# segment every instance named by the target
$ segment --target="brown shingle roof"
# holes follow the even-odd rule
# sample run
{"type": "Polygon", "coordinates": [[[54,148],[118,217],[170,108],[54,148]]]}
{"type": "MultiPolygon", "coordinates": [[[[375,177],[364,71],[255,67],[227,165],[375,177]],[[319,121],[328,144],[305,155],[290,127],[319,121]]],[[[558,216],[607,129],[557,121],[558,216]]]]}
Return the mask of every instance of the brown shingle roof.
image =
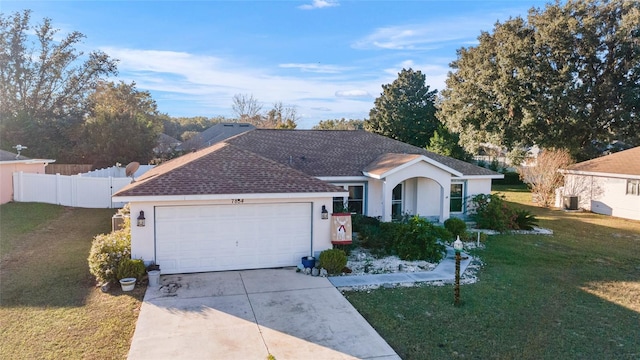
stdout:
{"type": "Polygon", "coordinates": [[[319,177],[363,176],[363,171],[376,160],[383,159],[390,153],[393,158],[406,159],[422,155],[439,162],[467,176],[480,175],[499,175],[495,172],[462,161],[432,153],[420,148],[362,130],[351,131],[301,130],[278,130],[256,129],[235,136],[207,148],[183,156],[158,166],[144,174],[134,183],[117,192],[114,196],[148,196],[226,194],[340,192],[344,190],[317,179],[319,177]]]}
{"type": "Polygon", "coordinates": [[[363,130],[350,131],[346,130],[283,130],[257,129],[229,139],[226,142],[299,170],[309,175],[317,177],[362,176],[362,172],[366,167],[380,156],[388,153],[407,154],[421,154],[445,165],[467,176],[482,175],[498,175],[496,172],[462,161],[433,153],[411,145],[363,130]]]}
{"type": "Polygon", "coordinates": [[[633,175],[640,175],[640,146],[634,148],[593,159],[575,164],[566,169],[570,171],[593,172],[614,174],[633,175]]]}
{"type": "Polygon", "coordinates": [[[220,143],[197,152],[191,153],[158,166],[144,174],[138,180],[119,191],[113,196],[157,196],[180,195],[233,194],[276,193],[300,193],[343,192],[342,188],[337,187],[288,167],[227,143],[220,143]]]}

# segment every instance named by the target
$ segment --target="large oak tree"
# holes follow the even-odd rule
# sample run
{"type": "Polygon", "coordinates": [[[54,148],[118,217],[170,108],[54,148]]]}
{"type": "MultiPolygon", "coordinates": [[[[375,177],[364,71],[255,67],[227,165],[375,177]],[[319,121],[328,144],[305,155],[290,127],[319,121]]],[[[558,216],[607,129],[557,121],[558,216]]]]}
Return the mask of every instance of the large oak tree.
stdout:
{"type": "Polygon", "coordinates": [[[452,63],[438,116],[451,130],[460,134],[461,141],[470,152],[482,141],[511,147],[536,144],[542,147],[567,149],[578,161],[596,156],[599,146],[621,141],[630,146],[640,145],[640,122],[638,111],[640,104],[640,1],[606,0],[569,1],[565,4],[557,3],[541,9],[531,9],[526,20],[519,17],[495,25],[493,31],[480,33],[478,46],[458,49],[457,59],[452,63]]]}
{"type": "Polygon", "coordinates": [[[116,74],[116,62],[103,52],[95,51],[85,54],[75,48],[83,40],[84,35],[76,31],[60,37],[57,29],[52,28],[51,19],[44,19],[42,23],[37,25],[30,25],[30,11],[26,10],[6,16],[0,12],[0,135],[1,147],[7,149],[16,144],[28,145],[29,149],[29,156],[50,157],[62,162],[75,159],[82,132],[83,117],[87,110],[86,99],[101,79],[116,74]]]}
{"type": "Polygon", "coordinates": [[[105,167],[112,166],[117,162],[124,164],[134,161],[145,163],[149,162],[154,156],[153,149],[157,144],[159,136],[163,128],[163,117],[158,113],[156,104],[149,92],[136,90],[135,83],[123,83],[102,82],[97,85],[96,91],[89,98],[90,112],[86,120],[83,135],[85,142],[85,148],[83,154],[95,167],[105,167]]]}

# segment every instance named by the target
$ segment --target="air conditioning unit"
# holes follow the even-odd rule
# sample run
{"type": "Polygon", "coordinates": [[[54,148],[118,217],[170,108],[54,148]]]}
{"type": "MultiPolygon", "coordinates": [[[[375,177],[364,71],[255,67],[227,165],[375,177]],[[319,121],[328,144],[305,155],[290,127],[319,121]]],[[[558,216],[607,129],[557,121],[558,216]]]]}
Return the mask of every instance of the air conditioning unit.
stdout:
{"type": "Polygon", "coordinates": [[[578,196],[564,196],[563,203],[565,211],[566,210],[578,210],[578,196]]]}
{"type": "Polygon", "coordinates": [[[115,231],[122,229],[124,225],[125,216],[124,216],[121,214],[114,214],[112,218],[112,232],[115,231]]]}

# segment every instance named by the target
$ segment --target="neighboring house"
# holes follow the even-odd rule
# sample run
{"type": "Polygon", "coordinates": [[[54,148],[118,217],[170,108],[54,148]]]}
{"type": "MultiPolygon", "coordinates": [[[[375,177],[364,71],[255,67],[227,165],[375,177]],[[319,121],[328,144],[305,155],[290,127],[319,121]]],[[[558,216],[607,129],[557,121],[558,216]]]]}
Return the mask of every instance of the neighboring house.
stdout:
{"type": "Polygon", "coordinates": [[[219,123],[194,136],[190,139],[182,143],[181,148],[185,151],[198,150],[209,146],[244,132],[255,129],[255,126],[247,123],[219,123]]]}
{"type": "Polygon", "coordinates": [[[154,154],[159,155],[173,153],[171,152],[183,150],[182,149],[180,141],[166,134],[163,133],[159,135],[156,147],[153,150],[154,154]]]}
{"type": "Polygon", "coordinates": [[[18,172],[42,174],[45,174],[45,167],[50,163],[55,162],[55,160],[47,159],[31,159],[27,157],[6,151],[0,149],[0,204],[3,204],[12,201],[14,192],[13,183],[13,173],[18,172]]]}
{"type": "Polygon", "coordinates": [[[578,207],[596,213],[636,220],[640,220],[640,147],[634,148],[575,164],[561,171],[566,176],[563,191],[563,196],[578,196],[578,207]]]}
{"type": "Polygon", "coordinates": [[[475,194],[491,192],[491,179],[503,178],[501,174],[461,161],[432,153],[420,148],[365,131],[279,130],[255,129],[157,166],[114,195],[114,201],[130,202],[132,222],[144,211],[145,227],[132,226],[132,257],[157,262],[164,273],[176,273],[289,266],[298,265],[302,256],[315,255],[332,246],[330,239],[330,221],[323,219],[322,212],[342,211],[345,206],[353,213],[376,217],[389,221],[406,213],[415,214],[442,222],[451,216],[465,216],[466,198],[475,194]]]}

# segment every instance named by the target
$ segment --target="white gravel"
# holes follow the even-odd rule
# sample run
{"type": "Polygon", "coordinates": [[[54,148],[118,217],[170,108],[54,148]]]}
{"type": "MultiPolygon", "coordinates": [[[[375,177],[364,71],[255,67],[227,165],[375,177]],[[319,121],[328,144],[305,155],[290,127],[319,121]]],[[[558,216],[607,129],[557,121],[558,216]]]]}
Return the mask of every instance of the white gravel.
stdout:
{"type": "MultiPolygon", "coordinates": [[[[355,276],[373,274],[398,273],[403,272],[421,272],[432,271],[438,264],[425,261],[407,261],[401,260],[396,256],[389,256],[378,258],[374,257],[367,249],[358,248],[351,251],[346,266],[353,271],[342,276],[355,276]]],[[[478,272],[484,265],[476,252],[471,263],[461,275],[461,284],[471,284],[475,283],[479,280],[477,276],[478,272]]],[[[450,283],[446,281],[431,281],[433,282],[409,283],[395,284],[395,286],[409,287],[416,286],[443,286],[450,283]]],[[[536,227],[531,231],[518,230],[512,233],[524,234],[553,235],[553,230],[536,227]]],[[[464,242],[464,249],[469,250],[474,249],[483,250],[486,245],[482,242],[472,241],[464,242]]],[[[379,285],[365,286],[349,289],[357,291],[367,291],[379,288],[379,285]]],[[[491,235],[500,233],[490,230],[482,230],[472,229],[471,232],[476,233],[479,231],[491,235]]]]}
{"type": "Polygon", "coordinates": [[[359,248],[352,251],[348,258],[347,267],[352,270],[352,273],[346,275],[354,275],[377,274],[405,272],[423,272],[433,270],[438,264],[425,261],[407,261],[401,260],[396,256],[390,256],[379,258],[375,258],[369,251],[359,248]]]}

